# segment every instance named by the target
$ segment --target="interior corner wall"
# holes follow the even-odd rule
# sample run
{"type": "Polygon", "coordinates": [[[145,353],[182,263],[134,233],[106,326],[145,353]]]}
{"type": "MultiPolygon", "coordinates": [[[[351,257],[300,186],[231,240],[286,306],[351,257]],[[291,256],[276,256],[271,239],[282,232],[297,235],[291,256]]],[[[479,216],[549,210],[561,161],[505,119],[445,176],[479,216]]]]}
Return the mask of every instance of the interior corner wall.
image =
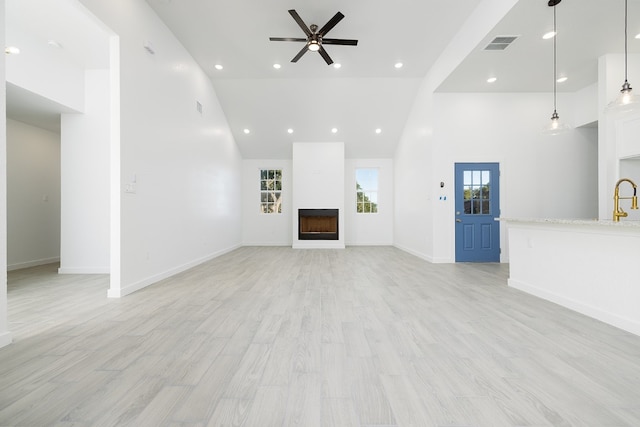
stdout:
{"type": "Polygon", "coordinates": [[[209,78],[144,0],[80,0],[84,5],[119,37],[120,63],[120,159],[121,176],[120,201],[121,274],[120,287],[109,289],[109,297],[123,296],[238,247],[242,241],[242,159],[209,78]],[[155,53],[151,54],[143,46],[147,40],[154,45],[155,53]],[[198,102],[202,107],[201,114],[197,108],[198,102]]]}
{"type": "Polygon", "coordinates": [[[434,173],[434,168],[440,159],[435,157],[433,138],[439,131],[440,127],[435,120],[434,94],[439,86],[446,78],[510,10],[519,0],[482,0],[468,19],[461,25],[460,30],[445,49],[423,80],[416,97],[394,156],[395,181],[394,245],[399,248],[429,261],[436,262],[443,261],[436,251],[440,242],[434,240],[434,233],[438,232],[440,224],[434,221],[435,199],[434,195],[439,189],[439,179],[434,173]]]}
{"type": "Polygon", "coordinates": [[[62,185],[61,216],[60,266],[59,274],[109,274],[110,258],[109,210],[110,144],[110,78],[109,70],[86,70],[85,75],[85,114],[61,114],[61,181],[62,185]]]}
{"type": "Polygon", "coordinates": [[[344,211],[345,221],[345,244],[354,246],[359,245],[375,246],[384,245],[393,245],[393,218],[394,212],[393,159],[345,159],[345,207],[344,211]],[[359,168],[373,168],[378,170],[378,212],[373,214],[358,214],[356,210],[356,182],[355,171],[359,168]]]}
{"type": "Polygon", "coordinates": [[[11,270],[58,262],[60,257],[60,134],[17,121],[8,119],[7,126],[7,269],[11,270]]]}
{"type": "MultiPolygon", "coordinates": [[[[6,221],[0,221],[0,348],[12,343],[12,335],[8,329],[7,290],[7,226],[6,221]]],[[[0,218],[7,218],[7,208],[6,201],[7,197],[6,184],[6,92],[6,85],[2,85],[0,89],[0,199],[0,218]]],[[[4,29],[5,23],[5,0],[0,0],[0,24],[4,29]]],[[[5,81],[6,77],[5,72],[5,57],[4,54],[0,60],[0,80],[5,81]]],[[[0,45],[5,46],[5,32],[0,30],[0,45]]]]}
{"type": "Polygon", "coordinates": [[[242,210],[243,214],[242,235],[242,243],[246,246],[292,246],[292,224],[293,210],[292,189],[294,184],[292,180],[292,159],[275,160],[271,159],[259,160],[246,158],[243,162],[242,191],[243,201],[242,210]],[[282,212],[278,214],[263,214],[260,210],[260,169],[277,169],[282,170],[282,212]]]}
{"type": "Polygon", "coordinates": [[[394,173],[394,225],[393,229],[394,243],[396,247],[428,261],[433,261],[433,210],[431,204],[433,196],[433,178],[433,156],[432,149],[433,127],[433,92],[426,78],[421,86],[395,153],[393,169],[394,173]]]}

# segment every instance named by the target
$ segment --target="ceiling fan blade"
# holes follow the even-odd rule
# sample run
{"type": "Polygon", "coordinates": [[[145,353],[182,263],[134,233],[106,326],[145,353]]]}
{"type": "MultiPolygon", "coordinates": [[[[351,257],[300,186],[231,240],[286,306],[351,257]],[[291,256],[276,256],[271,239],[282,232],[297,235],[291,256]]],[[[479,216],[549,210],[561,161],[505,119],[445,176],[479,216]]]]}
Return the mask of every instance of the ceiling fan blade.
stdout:
{"type": "Polygon", "coordinates": [[[274,37],[270,37],[269,40],[272,41],[282,41],[301,42],[307,42],[307,39],[305,38],[290,38],[274,37]]]}
{"type": "Polygon", "coordinates": [[[321,46],[320,45],[320,49],[318,51],[323,58],[327,64],[327,65],[331,65],[333,62],[333,61],[328,54],[325,49],[321,46]]]}
{"type": "Polygon", "coordinates": [[[319,35],[323,36],[328,32],[339,22],[344,18],[344,16],[341,12],[337,12],[334,16],[334,17],[329,20],[318,32],[319,35]]]}
{"type": "Polygon", "coordinates": [[[307,46],[305,45],[299,52],[299,53],[290,61],[294,63],[298,61],[308,50],[307,46]]]}
{"type": "Polygon", "coordinates": [[[356,46],[358,42],[358,40],[348,39],[333,39],[323,38],[322,41],[323,44],[342,45],[356,46]]]}
{"type": "Polygon", "coordinates": [[[296,22],[298,24],[308,37],[312,35],[311,31],[301,18],[297,12],[293,9],[288,11],[293,18],[296,22]]]}

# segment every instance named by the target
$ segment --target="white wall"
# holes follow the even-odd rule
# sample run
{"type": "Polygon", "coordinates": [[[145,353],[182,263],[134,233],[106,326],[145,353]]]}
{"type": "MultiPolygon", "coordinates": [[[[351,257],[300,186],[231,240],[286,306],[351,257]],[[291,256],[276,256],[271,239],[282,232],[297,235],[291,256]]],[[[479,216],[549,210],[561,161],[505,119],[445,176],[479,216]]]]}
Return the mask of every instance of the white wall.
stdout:
{"type": "Polygon", "coordinates": [[[393,215],[394,211],[393,182],[393,159],[345,159],[345,207],[344,211],[345,221],[345,245],[393,245],[393,215]],[[356,209],[356,185],[355,172],[357,168],[374,168],[378,170],[378,213],[372,214],[357,214],[356,209]]]}
{"type": "Polygon", "coordinates": [[[60,135],[56,133],[13,120],[7,120],[7,256],[8,270],[23,268],[55,262],[60,258],[60,135]]]}
{"type": "Polygon", "coordinates": [[[345,202],[345,158],[344,143],[326,142],[328,143],[293,143],[293,200],[292,223],[292,239],[294,248],[308,248],[312,247],[325,248],[344,248],[345,242],[344,232],[345,228],[344,212],[345,202]],[[338,240],[298,240],[298,209],[339,209],[338,240]]]}
{"type": "Polygon", "coordinates": [[[292,246],[292,222],[293,210],[292,189],[294,184],[292,180],[292,163],[291,159],[283,160],[258,160],[252,159],[243,161],[243,177],[242,182],[243,208],[242,241],[244,246],[292,246]],[[260,210],[260,169],[282,169],[282,214],[263,214],[260,210]]]}
{"type": "Polygon", "coordinates": [[[120,41],[120,85],[121,251],[121,280],[118,288],[114,283],[108,294],[113,297],[124,295],[238,247],[241,243],[242,210],[242,168],[241,157],[209,79],[175,37],[155,14],[144,0],[82,0],[83,4],[116,33],[120,41]],[[142,45],[151,40],[156,55],[149,54],[142,45]],[[195,110],[198,101],[203,107],[202,115],[195,110]]]}
{"type": "Polygon", "coordinates": [[[433,183],[432,156],[433,114],[434,116],[432,85],[429,77],[422,83],[395,154],[394,163],[394,246],[427,260],[433,261],[433,214],[432,203],[434,187],[428,183],[433,183]]]}
{"type": "MultiPolygon", "coordinates": [[[[7,308],[7,240],[7,227],[6,223],[7,213],[6,198],[7,200],[6,178],[6,85],[2,85],[0,89],[0,172],[0,213],[0,218],[5,219],[0,222],[0,347],[10,344],[12,340],[12,334],[8,331],[7,308]]],[[[5,26],[5,0],[0,0],[0,25],[5,26]]],[[[2,55],[0,62],[0,80],[5,81],[5,55],[2,55]]],[[[0,46],[5,46],[5,31],[0,31],[0,46]]]]}
{"type": "MultiPolygon", "coordinates": [[[[511,218],[575,218],[592,219],[597,217],[597,132],[595,128],[575,129],[565,134],[550,136],[541,133],[553,111],[552,94],[491,94],[467,93],[463,94],[436,94],[435,99],[438,106],[437,121],[438,125],[434,151],[434,181],[446,183],[443,194],[447,195],[447,203],[436,201],[434,208],[434,258],[446,262],[455,262],[455,224],[454,163],[459,162],[499,162],[501,171],[500,184],[501,216],[511,218]]],[[[563,111],[572,111],[571,95],[561,95],[558,99],[558,112],[563,119],[563,111]]],[[[502,261],[507,261],[506,231],[503,225],[501,232],[502,261]]]]}
{"type": "Polygon", "coordinates": [[[598,107],[598,84],[596,82],[576,92],[572,96],[573,100],[572,109],[567,116],[574,127],[578,127],[592,124],[598,121],[599,114],[598,107]]]}
{"type": "Polygon", "coordinates": [[[110,129],[110,80],[109,70],[86,70],[85,75],[85,109],[84,114],[61,114],[62,210],[60,260],[59,274],[109,274],[109,219],[110,129]]]}

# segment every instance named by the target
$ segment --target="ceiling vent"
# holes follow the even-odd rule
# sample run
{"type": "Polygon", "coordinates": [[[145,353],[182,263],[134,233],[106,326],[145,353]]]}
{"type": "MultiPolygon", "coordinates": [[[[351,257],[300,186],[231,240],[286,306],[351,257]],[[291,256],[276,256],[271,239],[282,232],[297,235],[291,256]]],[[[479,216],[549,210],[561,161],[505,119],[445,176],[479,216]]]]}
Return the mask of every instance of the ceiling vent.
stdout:
{"type": "Polygon", "coordinates": [[[486,46],[484,50],[504,50],[514,41],[519,37],[517,36],[497,36],[486,46]]]}

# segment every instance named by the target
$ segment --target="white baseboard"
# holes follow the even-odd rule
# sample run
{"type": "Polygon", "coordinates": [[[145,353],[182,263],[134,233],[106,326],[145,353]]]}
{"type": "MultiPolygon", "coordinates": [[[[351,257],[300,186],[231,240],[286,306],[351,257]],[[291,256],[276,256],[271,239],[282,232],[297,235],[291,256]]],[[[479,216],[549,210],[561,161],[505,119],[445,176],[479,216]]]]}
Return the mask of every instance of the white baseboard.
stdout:
{"type": "Polygon", "coordinates": [[[608,312],[576,300],[564,297],[521,281],[509,278],[508,281],[508,286],[554,303],[616,327],[636,335],[640,335],[640,323],[634,320],[621,317],[613,313],[608,312]]]}
{"type": "Polygon", "coordinates": [[[17,270],[27,268],[43,265],[59,262],[61,257],[53,257],[49,258],[42,259],[23,262],[11,264],[7,265],[7,271],[17,270]]]}
{"type": "Polygon", "coordinates": [[[12,333],[10,332],[5,332],[0,334],[0,348],[4,347],[12,343],[12,338],[13,340],[12,333]]]}
{"type": "Polygon", "coordinates": [[[382,242],[378,241],[374,242],[365,242],[359,241],[357,242],[345,242],[346,247],[347,246],[373,246],[377,247],[386,246],[393,246],[393,242],[382,242]]]}
{"type": "Polygon", "coordinates": [[[110,274],[110,267],[82,267],[78,268],[70,267],[58,268],[58,274],[110,274]]]}
{"type": "Polygon", "coordinates": [[[291,241],[287,242],[243,242],[241,246],[246,247],[289,247],[292,245],[291,241]]]}
{"type": "Polygon", "coordinates": [[[108,298],[120,298],[172,276],[192,268],[198,265],[223,255],[239,248],[242,245],[234,245],[232,247],[222,250],[216,252],[173,268],[131,284],[117,289],[109,289],[107,294],[108,298]]]}
{"type": "MultiPolygon", "coordinates": [[[[324,240],[322,244],[301,242],[299,243],[293,243],[292,248],[295,249],[345,249],[344,243],[327,243],[324,240]]],[[[314,242],[313,239],[307,242],[314,242]]],[[[314,241],[319,243],[320,241],[314,241]]]]}
{"type": "Polygon", "coordinates": [[[430,256],[413,250],[397,244],[392,245],[396,248],[415,256],[431,263],[434,263],[433,257],[430,256]]]}

